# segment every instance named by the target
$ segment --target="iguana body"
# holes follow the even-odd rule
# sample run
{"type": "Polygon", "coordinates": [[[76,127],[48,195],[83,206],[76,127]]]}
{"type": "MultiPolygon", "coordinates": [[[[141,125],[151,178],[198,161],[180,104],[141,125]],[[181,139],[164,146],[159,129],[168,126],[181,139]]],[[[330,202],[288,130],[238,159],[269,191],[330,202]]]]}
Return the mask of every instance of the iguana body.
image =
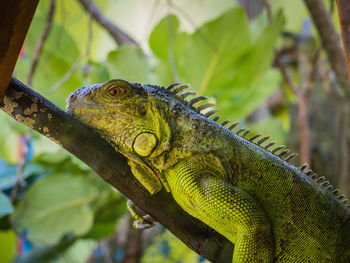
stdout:
{"type": "MultiPolygon", "coordinates": [[[[177,95],[187,85],[171,85],[168,89],[156,86],[134,84],[121,80],[112,80],[105,83],[82,88],[71,94],[66,108],[87,124],[100,130],[119,152],[123,153],[128,159],[134,175],[151,194],[155,194],[164,186],[184,210],[205,223],[234,243],[233,262],[350,262],[350,210],[341,200],[341,196],[332,190],[328,182],[322,182],[324,178],[317,178],[310,172],[297,168],[260,145],[264,139],[255,143],[231,131],[215,121],[205,117],[212,113],[201,114],[200,110],[210,105],[195,107],[191,106],[203,98],[199,97],[188,101],[182,98],[193,93],[187,92],[177,95]]],[[[280,152],[281,157],[286,152],[280,152]]]]}

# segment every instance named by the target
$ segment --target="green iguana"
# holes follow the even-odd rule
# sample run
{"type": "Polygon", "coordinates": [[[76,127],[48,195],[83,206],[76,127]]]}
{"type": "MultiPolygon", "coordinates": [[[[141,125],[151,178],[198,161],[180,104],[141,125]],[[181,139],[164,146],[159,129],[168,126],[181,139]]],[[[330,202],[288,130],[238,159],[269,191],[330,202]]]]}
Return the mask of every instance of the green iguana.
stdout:
{"type": "Polygon", "coordinates": [[[195,107],[194,104],[207,98],[200,96],[187,100],[186,97],[196,93],[189,91],[180,92],[190,86],[186,84],[175,83],[166,88],[152,85],[133,84],[123,80],[117,79],[79,89],[69,96],[67,110],[87,124],[100,130],[104,136],[117,150],[127,157],[133,174],[152,195],[165,188],[185,211],[208,225],[224,236],[234,244],[233,262],[350,262],[350,210],[343,197],[322,177],[317,176],[305,165],[299,168],[287,162],[293,155],[285,157],[288,151],[283,146],[268,150],[274,143],[261,144],[270,137],[264,137],[258,140],[259,134],[246,140],[247,130],[241,129],[235,132],[230,131],[238,125],[234,123],[227,128],[228,121],[217,123],[219,116],[208,119],[216,110],[209,108],[214,105],[207,103],[195,107]]]}

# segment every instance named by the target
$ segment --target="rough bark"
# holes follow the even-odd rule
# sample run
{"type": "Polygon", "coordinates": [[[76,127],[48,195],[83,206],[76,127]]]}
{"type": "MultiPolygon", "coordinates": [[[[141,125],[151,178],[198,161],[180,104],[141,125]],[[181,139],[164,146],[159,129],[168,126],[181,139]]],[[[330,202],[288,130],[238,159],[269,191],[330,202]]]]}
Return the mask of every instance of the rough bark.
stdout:
{"type": "Polygon", "coordinates": [[[156,195],[152,196],[143,188],[133,176],[127,163],[126,158],[114,150],[114,148],[103,139],[100,136],[97,132],[74,119],[56,106],[34,91],[17,80],[12,78],[0,108],[9,114],[14,119],[32,128],[53,141],[80,159],[92,168],[107,182],[112,185],[123,194],[132,200],[141,208],[162,224],[194,251],[206,258],[215,262],[229,262],[232,255],[233,245],[219,234],[201,222],[193,218],[183,211],[172,198],[164,189],[156,195]]]}

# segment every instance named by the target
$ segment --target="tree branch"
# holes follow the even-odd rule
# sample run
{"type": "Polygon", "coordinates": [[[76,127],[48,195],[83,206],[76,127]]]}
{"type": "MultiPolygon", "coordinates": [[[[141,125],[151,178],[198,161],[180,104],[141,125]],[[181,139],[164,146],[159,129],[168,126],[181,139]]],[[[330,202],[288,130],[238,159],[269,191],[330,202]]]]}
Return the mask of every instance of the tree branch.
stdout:
{"type": "Polygon", "coordinates": [[[0,76],[0,103],[2,99],[9,82],[24,40],[39,0],[0,0],[0,76]]]}
{"type": "Polygon", "coordinates": [[[330,15],[326,9],[324,5],[322,0],[304,0],[305,3],[310,13],[318,31],[324,47],[327,53],[332,68],[335,73],[345,95],[348,100],[350,100],[350,85],[347,71],[347,67],[344,55],[339,39],[337,32],[336,32],[332,21],[330,15]]]}
{"type": "Polygon", "coordinates": [[[338,14],[341,26],[343,44],[347,65],[348,74],[350,75],[350,27],[349,29],[350,23],[350,2],[347,0],[337,0],[338,14]]]}
{"type": "Polygon", "coordinates": [[[227,262],[231,261],[233,245],[222,236],[201,222],[195,219],[182,210],[169,194],[164,189],[152,197],[140,184],[132,174],[128,165],[125,157],[119,153],[94,130],[79,122],[37,93],[17,80],[12,78],[0,108],[6,112],[13,118],[39,132],[67,150],[87,164],[93,169],[107,182],[116,188],[127,197],[131,199],[141,208],[148,213],[167,228],[188,246],[196,252],[204,257],[216,262],[227,262]]]}
{"type": "Polygon", "coordinates": [[[90,0],[79,0],[79,1],[83,7],[101,26],[105,28],[118,45],[129,44],[135,45],[138,46],[137,42],[129,36],[116,26],[103,15],[95,4],[90,0]]]}

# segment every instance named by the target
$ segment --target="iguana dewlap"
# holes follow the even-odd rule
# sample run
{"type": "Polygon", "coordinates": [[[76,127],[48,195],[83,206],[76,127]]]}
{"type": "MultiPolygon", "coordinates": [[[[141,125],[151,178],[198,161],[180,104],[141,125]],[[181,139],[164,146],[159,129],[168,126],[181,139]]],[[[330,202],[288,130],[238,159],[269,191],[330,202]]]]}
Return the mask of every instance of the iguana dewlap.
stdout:
{"type": "Polygon", "coordinates": [[[184,99],[194,93],[189,91],[180,92],[190,85],[173,84],[166,88],[150,85],[140,85],[117,79],[79,89],[70,95],[66,109],[85,123],[100,130],[104,136],[116,149],[127,157],[134,175],[151,194],[155,194],[164,187],[171,193],[178,204],[187,212],[205,223],[234,243],[233,262],[350,262],[350,210],[342,198],[323,177],[318,177],[304,167],[298,168],[287,162],[293,155],[285,157],[288,152],[281,147],[268,150],[274,143],[261,144],[270,137],[260,139],[256,136],[246,139],[247,132],[243,129],[233,132],[236,122],[227,128],[228,121],[217,123],[219,117],[207,118],[217,111],[208,109],[212,104],[193,105],[206,97],[196,97],[190,100],[184,99]]]}

